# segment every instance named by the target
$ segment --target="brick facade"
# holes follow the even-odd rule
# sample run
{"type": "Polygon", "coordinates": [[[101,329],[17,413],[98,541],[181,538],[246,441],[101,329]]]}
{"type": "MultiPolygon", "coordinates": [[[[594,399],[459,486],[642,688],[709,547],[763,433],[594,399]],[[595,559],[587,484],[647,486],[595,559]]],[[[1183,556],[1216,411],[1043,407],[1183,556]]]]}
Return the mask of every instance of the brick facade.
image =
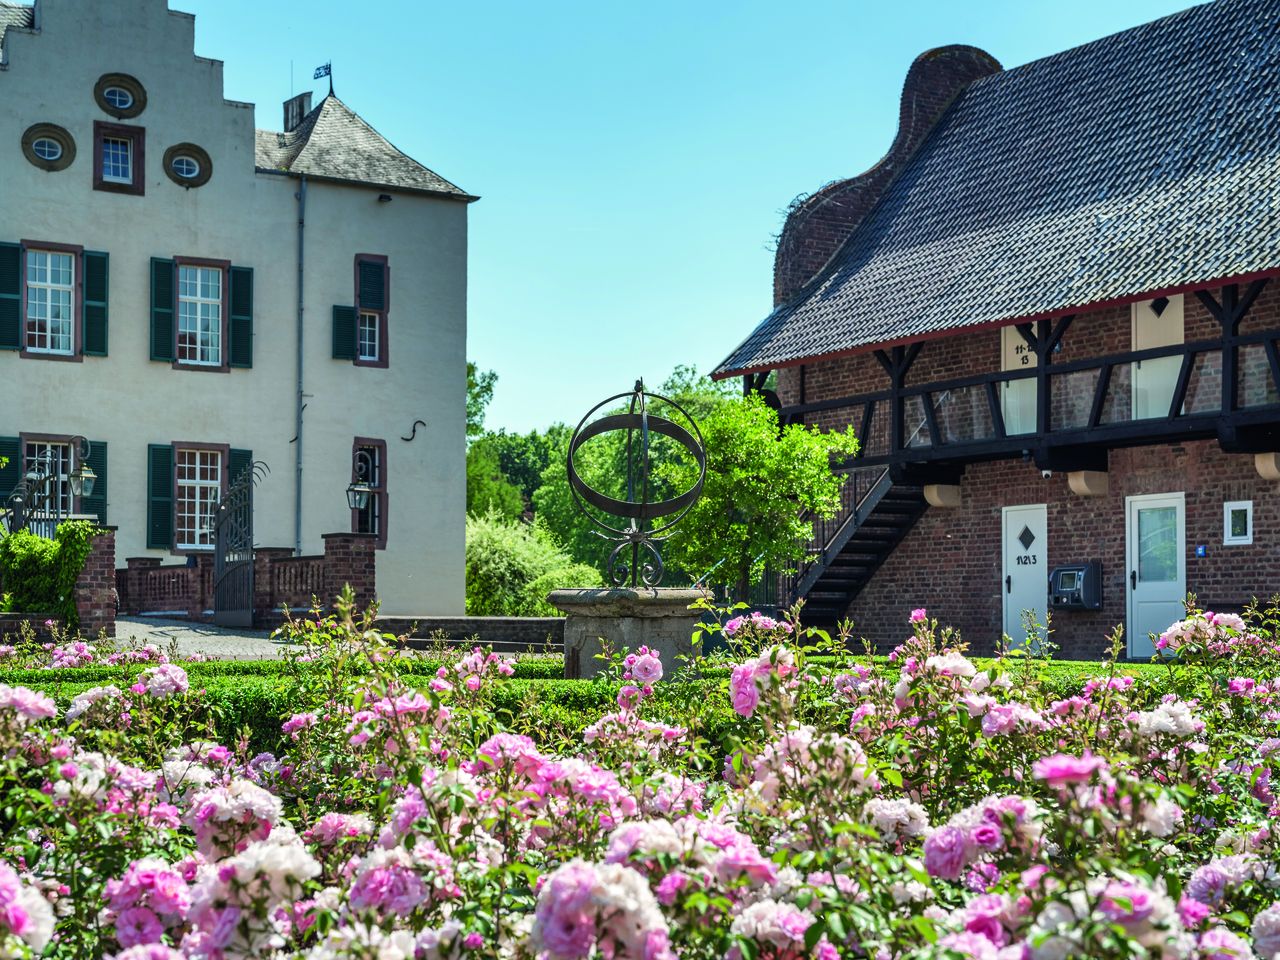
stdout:
{"type": "Polygon", "coordinates": [[[115,637],[116,596],[115,572],[115,527],[108,527],[103,529],[91,540],[89,553],[74,589],[80,632],[88,638],[96,637],[103,631],[110,637],[115,637]]]}
{"type": "Polygon", "coordinates": [[[324,555],[326,574],[326,597],[335,598],[345,584],[349,584],[354,590],[358,610],[362,609],[377,599],[375,574],[377,534],[331,533],[323,536],[325,550],[324,555]]]}
{"type": "MultiPolygon", "coordinates": [[[[1206,606],[1236,610],[1250,599],[1280,594],[1280,485],[1260,478],[1250,455],[1224,453],[1215,440],[1112,449],[1108,457],[1109,493],[1103,497],[1081,497],[1070,492],[1064,473],[1044,479],[1035,463],[1013,460],[968,464],[962,479],[959,509],[929,509],[849,606],[857,631],[884,650],[902,641],[909,611],[924,604],[942,622],[958,626],[976,651],[989,652],[1000,634],[1002,615],[1001,509],[1009,505],[1047,504],[1049,566],[1097,559],[1103,563],[1104,609],[1094,612],[1061,612],[1054,618],[1054,637],[1065,657],[1092,659],[1101,655],[1109,630],[1126,619],[1126,496],[1184,492],[1186,504],[1186,585],[1206,606]],[[1235,500],[1253,501],[1253,545],[1223,546],[1223,503],[1235,500]],[[1207,557],[1196,558],[1195,545],[1205,545],[1207,557]]],[[[888,389],[889,377],[872,355],[862,354],[778,371],[778,391],[783,407],[888,389]]],[[[1000,330],[983,330],[926,342],[906,382],[909,386],[997,371],[1001,368],[1000,330]]],[[[1132,350],[1131,308],[1125,305],[1078,315],[1052,361],[1062,363],[1132,350]]],[[[985,395],[954,391],[939,411],[940,428],[953,440],[990,436],[990,415],[985,395]]],[[[1085,426],[1096,383],[1096,371],[1052,378],[1052,415],[1054,424],[1085,426]]],[[[1220,357],[1205,353],[1194,366],[1186,398],[1187,413],[1217,411],[1221,402],[1220,357]]],[[[1276,400],[1263,349],[1240,349],[1240,404],[1247,407],[1276,400]]],[[[1195,295],[1189,294],[1183,300],[1185,342],[1218,340],[1222,329],[1195,295]]],[[[1241,326],[1241,333],[1280,328],[1280,282],[1270,282],[1241,326]]],[[[1129,366],[1116,366],[1112,375],[1113,386],[1102,423],[1131,420],[1129,366]]],[[[860,427],[860,408],[839,408],[807,415],[807,421],[829,428],[860,427]]],[[[870,437],[861,438],[869,455],[887,452],[888,410],[877,409],[870,437]]],[[[923,416],[908,404],[907,434],[923,416]]]]}

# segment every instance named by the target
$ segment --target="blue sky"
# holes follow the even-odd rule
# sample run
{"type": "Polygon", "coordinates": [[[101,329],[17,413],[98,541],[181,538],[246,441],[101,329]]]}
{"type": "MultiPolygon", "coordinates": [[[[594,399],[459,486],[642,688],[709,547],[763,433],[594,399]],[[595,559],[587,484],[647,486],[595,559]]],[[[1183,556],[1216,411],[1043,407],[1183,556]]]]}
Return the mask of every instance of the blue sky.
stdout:
{"type": "Polygon", "coordinates": [[[656,384],[679,362],[711,369],[771,308],[772,238],[792,197],[874,165],[894,137],[902,81],[913,58],[930,47],[963,42],[984,48],[1008,68],[1185,8],[1188,0],[1081,0],[1070,4],[1002,0],[878,3],[824,0],[713,2],[411,2],[407,0],[289,3],[236,0],[171,0],[172,6],[197,13],[197,53],[226,61],[226,96],[258,104],[257,126],[279,130],[281,103],[293,91],[327,88],[311,78],[314,66],[332,59],[336,93],[404,151],[482,199],[470,208],[469,358],[500,376],[486,426],[522,431],[577,418],[602,397],[628,388],[638,375],[656,384]]]}

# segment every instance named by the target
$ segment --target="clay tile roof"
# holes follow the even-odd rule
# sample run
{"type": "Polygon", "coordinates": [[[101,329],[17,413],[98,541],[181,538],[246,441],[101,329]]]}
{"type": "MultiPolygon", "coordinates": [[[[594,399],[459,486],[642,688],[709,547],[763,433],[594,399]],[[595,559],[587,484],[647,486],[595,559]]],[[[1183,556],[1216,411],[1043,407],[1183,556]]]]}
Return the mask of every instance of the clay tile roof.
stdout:
{"type": "Polygon", "coordinates": [[[717,369],[717,377],[764,369],[980,325],[993,325],[1268,271],[1280,266],[1280,0],[1217,0],[1059,54],[977,80],[957,98],[901,173],[824,269],[792,299],[779,305],[717,369]]]}
{"type": "Polygon", "coordinates": [[[287,133],[256,130],[255,152],[257,168],[262,171],[291,173],[370,186],[452,196],[465,200],[476,199],[399,150],[335,96],[330,95],[308,113],[296,129],[287,133]]]}
{"type": "MultiPolygon", "coordinates": [[[[0,2],[0,51],[3,50],[4,39],[7,28],[14,27],[28,29],[34,25],[34,7],[0,2]]],[[[0,54],[0,60],[4,59],[0,54]]]]}

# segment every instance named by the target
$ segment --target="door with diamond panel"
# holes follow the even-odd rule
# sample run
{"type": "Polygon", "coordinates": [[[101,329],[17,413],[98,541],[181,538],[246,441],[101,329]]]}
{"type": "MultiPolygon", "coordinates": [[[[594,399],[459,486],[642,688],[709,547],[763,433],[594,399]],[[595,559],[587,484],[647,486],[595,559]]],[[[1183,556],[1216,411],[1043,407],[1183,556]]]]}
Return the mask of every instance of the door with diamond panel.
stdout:
{"type": "Polygon", "coordinates": [[[1005,507],[1002,512],[1003,576],[1001,587],[1003,599],[1003,631],[1010,639],[1014,648],[1026,646],[1028,638],[1027,621],[1029,617],[1042,627],[1046,624],[1048,591],[1047,544],[1047,507],[1043,504],[1005,507]]]}

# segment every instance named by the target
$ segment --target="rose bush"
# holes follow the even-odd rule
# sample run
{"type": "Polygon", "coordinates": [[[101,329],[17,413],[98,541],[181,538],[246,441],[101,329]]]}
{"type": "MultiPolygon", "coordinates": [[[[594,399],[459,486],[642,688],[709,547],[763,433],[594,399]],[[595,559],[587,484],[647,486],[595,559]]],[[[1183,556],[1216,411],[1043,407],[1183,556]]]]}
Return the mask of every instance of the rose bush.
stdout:
{"type": "MultiPolygon", "coordinates": [[[[809,656],[810,645],[835,646],[794,621],[747,615],[726,622],[731,660],[698,681],[646,648],[616,656],[605,676],[614,704],[581,732],[495,707],[515,670],[510,660],[480,649],[420,670],[343,604],[338,618],[291,625],[302,648],[286,665],[291,682],[275,754],[254,750],[180,664],[138,657],[131,676],[56,699],[20,684],[0,685],[0,956],[113,957],[123,960],[506,958],[513,960],[834,960],[838,957],[1011,959],[1280,957],[1280,804],[1272,784],[1280,753],[1280,696],[1274,611],[1244,618],[1190,611],[1161,638],[1180,658],[1139,679],[1118,673],[1113,657],[1066,694],[1044,683],[1044,662],[1015,652],[981,664],[920,608],[890,662],[809,656]],[[699,723],[711,683],[734,723],[726,743],[709,744],[699,723]]],[[[79,663],[84,653],[70,647],[49,658],[79,663]]]]}

